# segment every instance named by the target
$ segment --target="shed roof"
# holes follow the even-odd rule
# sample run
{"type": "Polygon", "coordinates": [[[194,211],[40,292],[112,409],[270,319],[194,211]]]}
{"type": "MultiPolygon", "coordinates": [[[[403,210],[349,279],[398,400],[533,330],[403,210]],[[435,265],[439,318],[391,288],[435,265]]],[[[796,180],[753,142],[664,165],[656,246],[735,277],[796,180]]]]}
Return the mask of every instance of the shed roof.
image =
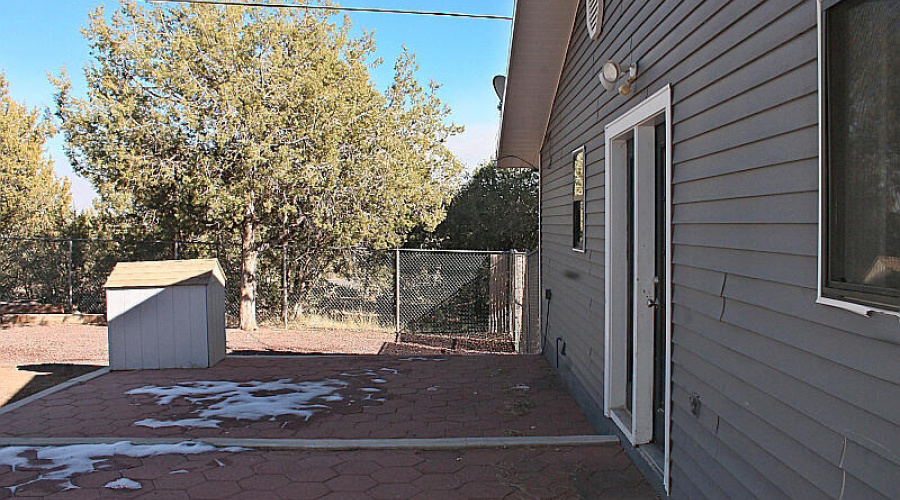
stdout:
{"type": "Polygon", "coordinates": [[[132,262],[118,262],[105,283],[105,288],[137,288],[175,286],[206,285],[213,280],[218,280],[224,287],[225,277],[217,259],[197,259],[193,260],[171,260],[132,262]]]}
{"type": "Polygon", "coordinates": [[[574,23],[578,0],[517,0],[515,10],[506,84],[503,101],[501,125],[497,151],[497,167],[502,168],[530,167],[537,168],[550,116],[574,23]]]}

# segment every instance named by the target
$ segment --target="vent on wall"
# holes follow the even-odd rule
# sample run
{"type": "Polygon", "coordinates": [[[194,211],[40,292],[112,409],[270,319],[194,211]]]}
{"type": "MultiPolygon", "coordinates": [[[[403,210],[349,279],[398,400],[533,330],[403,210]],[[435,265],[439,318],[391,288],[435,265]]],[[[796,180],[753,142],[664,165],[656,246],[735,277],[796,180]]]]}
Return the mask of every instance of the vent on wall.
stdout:
{"type": "Polygon", "coordinates": [[[603,17],[603,0],[586,0],[586,19],[587,27],[590,38],[595,40],[600,37],[603,17]]]}

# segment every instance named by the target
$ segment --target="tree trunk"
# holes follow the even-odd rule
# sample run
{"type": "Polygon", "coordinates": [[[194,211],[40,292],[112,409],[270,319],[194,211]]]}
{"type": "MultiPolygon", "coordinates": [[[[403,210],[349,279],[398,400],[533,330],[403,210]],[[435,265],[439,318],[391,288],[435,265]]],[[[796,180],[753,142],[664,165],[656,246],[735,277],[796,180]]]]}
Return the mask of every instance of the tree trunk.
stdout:
{"type": "Polygon", "coordinates": [[[258,254],[255,242],[254,222],[248,219],[241,228],[241,260],[242,264],[241,279],[241,293],[240,326],[243,331],[253,331],[258,330],[256,314],[256,293],[258,254]]]}

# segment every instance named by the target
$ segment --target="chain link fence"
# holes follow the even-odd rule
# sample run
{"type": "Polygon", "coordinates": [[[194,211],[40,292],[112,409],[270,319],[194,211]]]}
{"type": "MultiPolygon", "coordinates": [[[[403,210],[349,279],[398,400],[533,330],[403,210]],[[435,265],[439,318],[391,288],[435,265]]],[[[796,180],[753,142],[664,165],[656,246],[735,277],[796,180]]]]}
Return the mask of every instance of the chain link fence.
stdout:
{"type": "Polygon", "coordinates": [[[523,338],[516,343],[523,346],[521,351],[531,353],[539,353],[541,349],[541,312],[540,255],[536,250],[527,254],[524,278],[525,284],[524,322],[521,334],[523,338]]]}
{"type": "MultiPolygon", "coordinates": [[[[537,261],[520,252],[494,252],[427,250],[310,249],[292,245],[266,247],[258,256],[257,291],[257,318],[260,323],[287,329],[295,326],[376,329],[394,332],[398,340],[452,348],[528,352],[535,352],[539,347],[531,320],[537,306],[529,308],[536,287],[530,263],[537,261]]],[[[240,245],[227,242],[216,243],[198,242],[0,238],[0,303],[36,302],[63,311],[91,314],[105,314],[104,282],[117,261],[218,258],[226,276],[226,323],[233,328],[239,324],[241,288],[241,264],[240,245]]]]}
{"type": "Polygon", "coordinates": [[[2,237],[0,241],[0,302],[9,303],[32,302],[49,306],[54,310],[90,314],[104,314],[106,307],[103,285],[116,262],[175,259],[184,258],[216,258],[216,248],[214,244],[197,242],[153,241],[133,241],[102,239],[43,239],[2,237]]]}

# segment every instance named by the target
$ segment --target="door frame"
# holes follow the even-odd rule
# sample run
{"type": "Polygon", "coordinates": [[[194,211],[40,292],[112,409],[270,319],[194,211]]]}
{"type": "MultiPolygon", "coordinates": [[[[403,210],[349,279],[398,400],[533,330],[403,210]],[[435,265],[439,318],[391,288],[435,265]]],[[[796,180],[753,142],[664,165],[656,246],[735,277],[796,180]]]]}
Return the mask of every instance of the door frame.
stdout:
{"type": "MultiPolygon", "coordinates": [[[[621,194],[627,182],[622,174],[625,163],[624,136],[634,133],[636,166],[648,149],[654,150],[653,133],[654,120],[661,116],[665,118],[666,142],[666,158],[664,163],[666,200],[665,209],[665,360],[665,429],[663,482],[667,493],[669,489],[670,466],[672,374],[672,113],[671,86],[667,85],[605,126],[605,352],[604,377],[604,412],[620,429],[634,447],[647,443],[652,439],[653,425],[653,334],[645,328],[648,316],[652,317],[652,310],[640,307],[641,284],[634,283],[635,314],[633,318],[627,318],[627,304],[623,290],[627,290],[627,262],[625,238],[627,219],[625,197],[621,194]],[[632,392],[632,412],[623,411],[626,387],[627,351],[625,335],[628,320],[634,322],[633,365],[635,369],[632,392]]],[[[635,261],[640,266],[637,239],[642,224],[648,224],[635,209],[635,261]]],[[[636,190],[635,205],[640,208],[647,201],[639,198],[640,190],[636,190]]],[[[635,183],[641,182],[642,174],[635,170],[635,183]]],[[[640,270],[635,276],[636,281],[640,279],[640,270]]]]}

